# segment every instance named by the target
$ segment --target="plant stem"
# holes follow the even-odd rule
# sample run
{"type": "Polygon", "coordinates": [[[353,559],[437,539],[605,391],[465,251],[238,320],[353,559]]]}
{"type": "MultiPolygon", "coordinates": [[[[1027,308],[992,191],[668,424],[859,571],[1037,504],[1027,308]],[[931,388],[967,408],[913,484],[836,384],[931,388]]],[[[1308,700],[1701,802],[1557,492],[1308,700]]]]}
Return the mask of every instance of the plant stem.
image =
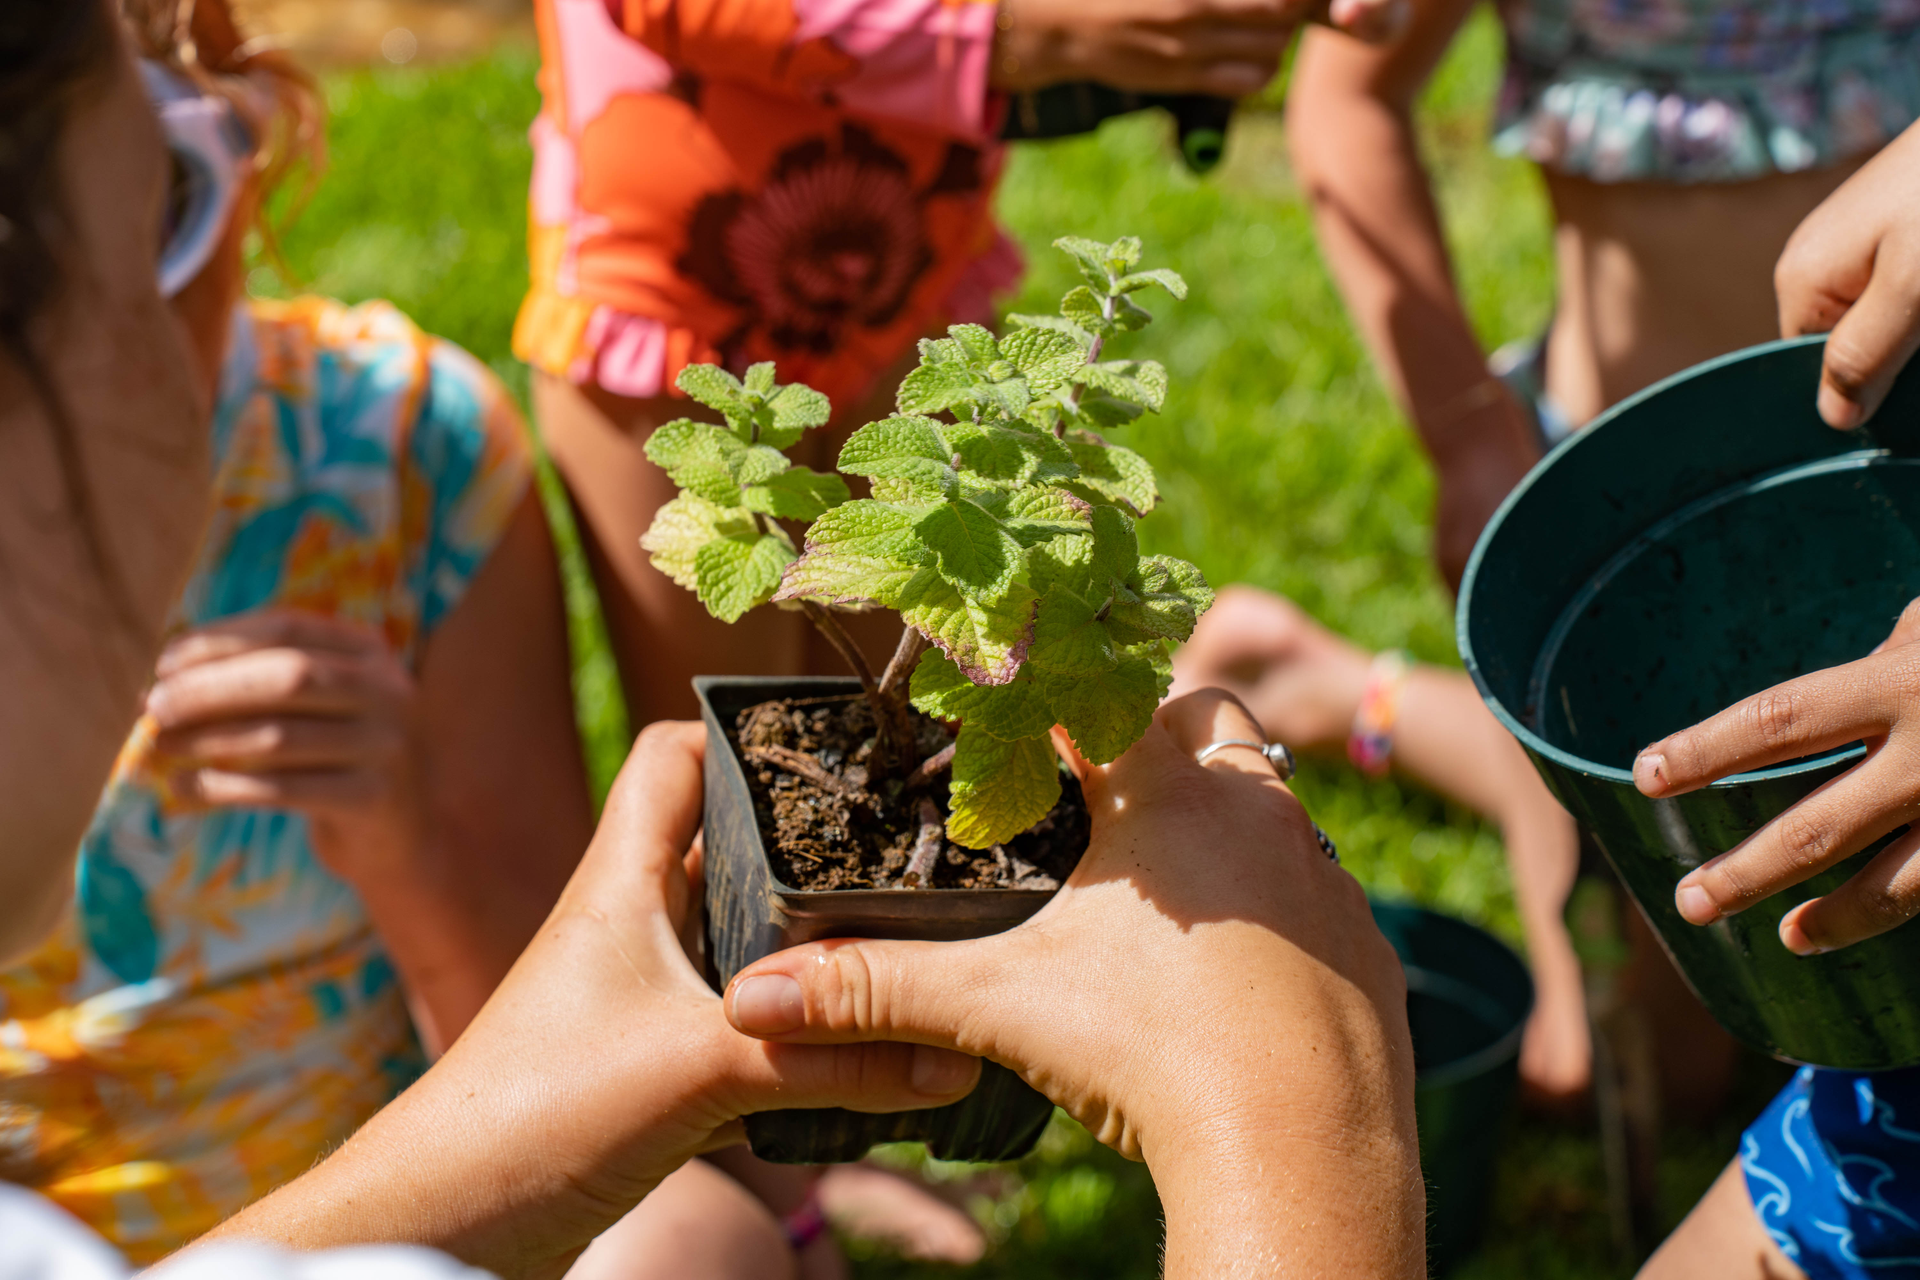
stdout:
{"type": "Polygon", "coordinates": [[[904,785],[905,789],[910,790],[923,785],[950,767],[957,748],[957,742],[950,744],[921,762],[906,779],[904,785]]]}
{"type": "Polygon", "coordinates": [[[917,763],[912,725],[907,713],[906,700],[877,681],[865,656],[831,610],[813,601],[803,600],[799,602],[804,613],[851,667],[873,712],[876,722],[875,777],[893,771],[907,772],[917,763]]]}
{"type": "Polygon", "coordinates": [[[748,747],[743,753],[751,761],[769,763],[787,772],[806,779],[830,792],[850,798],[856,794],[855,789],[841,779],[834,776],[805,754],[777,745],[748,747]]]}
{"type": "MultiPolygon", "coordinates": [[[[1083,363],[1089,365],[1097,362],[1104,346],[1105,334],[1095,334],[1083,363]]],[[[1084,383],[1073,387],[1065,401],[1069,414],[1077,411],[1084,391],[1084,383]]],[[[1114,296],[1110,292],[1101,298],[1102,318],[1110,324],[1114,313],[1114,296]]],[[[1065,417],[1055,425],[1054,432],[1057,438],[1064,438],[1065,417]]],[[[1109,291],[1116,278],[1109,267],[1109,291]]]]}
{"type": "Polygon", "coordinates": [[[878,696],[879,688],[870,666],[857,644],[841,625],[831,610],[813,601],[804,599],[799,602],[806,615],[842,656],[853,670],[870,700],[878,696]]]}
{"type": "Polygon", "coordinates": [[[929,799],[923,798],[919,801],[918,814],[921,823],[912,854],[899,882],[904,889],[931,887],[934,863],[943,845],[944,826],[937,809],[929,799]]]}
{"type": "Polygon", "coordinates": [[[880,680],[879,687],[882,693],[890,693],[904,682],[908,681],[921,656],[932,644],[915,627],[904,627],[901,639],[880,680]]]}

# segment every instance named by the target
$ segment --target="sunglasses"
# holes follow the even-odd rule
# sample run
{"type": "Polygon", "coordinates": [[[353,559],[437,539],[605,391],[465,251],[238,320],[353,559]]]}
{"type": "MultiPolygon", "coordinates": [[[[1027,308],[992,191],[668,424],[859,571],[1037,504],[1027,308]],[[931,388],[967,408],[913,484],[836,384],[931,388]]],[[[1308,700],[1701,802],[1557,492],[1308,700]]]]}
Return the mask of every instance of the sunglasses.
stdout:
{"type": "Polygon", "coordinates": [[[252,134],[229,100],[207,92],[171,70],[151,60],[141,60],[140,70],[149,100],[161,124],[171,157],[171,174],[163,221],[158,275],[161,295],[172,298],[202,271],[221,242],[257,148],[252,134]]]}

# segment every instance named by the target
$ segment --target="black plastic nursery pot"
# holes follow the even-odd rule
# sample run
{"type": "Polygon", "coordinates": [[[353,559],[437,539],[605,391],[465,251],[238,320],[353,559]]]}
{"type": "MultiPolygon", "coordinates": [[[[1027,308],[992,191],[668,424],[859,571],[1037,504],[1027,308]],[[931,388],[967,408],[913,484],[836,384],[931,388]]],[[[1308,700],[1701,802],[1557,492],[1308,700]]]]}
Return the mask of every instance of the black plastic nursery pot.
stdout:
{"type": "MultiPolygon", "coordinates": [[[[1012,928],[1036,913],[1053,895],[1046,890],[798,890],[778,880],[769,863],[733,730],[739,712],[764,701],[858,695],[859,682],[847,677],[698,677],[694,682],[708,734],[705,768],[704,846],[709,977],[720,990],[745,966],[775,951],[815,940],[845,936],[942,941],[985,936],[1012,928]]],[[[877,1143],[923,1141],[941,1159],[991,1162],[1018,1159],[1032,1149],[1052,1114],[1052,1103],[1006,1068],[987,1061],[975,1090],[959,1103],[933,1109],[876,1116],[839,1109],[790,1110],[749,1115],[745,1124],[753,1152],[765,1160],[788,1163],[830,1163],[857,1160],[877,1143]]]]}
{"type": "Polygon", "coordinates": [[[1444,1275],[1479,1244],[1487,1215],[1500,1139],[1517,1092],[1517,1063],[1522,1035],[1535,995],[1525,964],[1497,938],[1465,922],[1412,904],[1372,901],[1374,920],[1402,960],[1408,987],[1407,1008],[1415,1058],[1415,1101],[1421,1163],[1427,1187],[1428,1265],[1430,1275],[1444,1275]]]}
{"type": "Polygon", "coordinates": [[[1718,1021],[1746,1044],[1791,1061],[1866,1071],[1920,1064],[1920,929],[1911,924],[1832,954],[1797,959],[1777,940],[1778,921],[1791,906],[1839,887],[1882,845],[1705,929],[1685,923],[1672,903],[1677,880],[1706,860],[1730,849],[1863,756],[1861,744],[1734,777],[1687,795],[1652,801],[1635,790],[1629,769],[1640,747],[1781,681],[1867,655],[1920,590],[1920,370],[1911,366],[1866,428],[1844,433],[1825,427],[1813,409],[1824,344],[1815,339],[1769,344],[1698,366],[1625,401],[1553,451],[1508,498],[1483,534],[1462,582],[1458,618],[1459,651],[1488,705],[1525,748],[1551,789],[1597,840],[1683,974],[1718,1021]]]}

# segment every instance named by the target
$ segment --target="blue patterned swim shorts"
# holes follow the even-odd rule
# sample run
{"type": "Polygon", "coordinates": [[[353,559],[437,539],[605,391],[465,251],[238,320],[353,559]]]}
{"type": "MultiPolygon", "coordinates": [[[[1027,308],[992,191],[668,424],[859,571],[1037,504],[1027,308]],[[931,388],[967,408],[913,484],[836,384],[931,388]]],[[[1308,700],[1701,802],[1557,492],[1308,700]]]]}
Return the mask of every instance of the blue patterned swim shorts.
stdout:
{"type": "Polygon", "coordinates": [[[1920,1277],[1920,1068],[1864,1073],[1803,1067],[1743,1135],[1739,1160],[1754,1209],[1768,1234],[1813,1280],[1920,1277]]]}

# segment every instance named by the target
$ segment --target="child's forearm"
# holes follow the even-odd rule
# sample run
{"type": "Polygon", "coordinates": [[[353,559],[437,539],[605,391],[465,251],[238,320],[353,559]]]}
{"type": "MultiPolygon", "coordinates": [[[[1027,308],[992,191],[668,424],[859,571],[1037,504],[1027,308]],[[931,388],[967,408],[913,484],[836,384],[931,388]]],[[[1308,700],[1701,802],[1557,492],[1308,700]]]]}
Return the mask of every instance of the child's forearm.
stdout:
{"type": "Polygon", "coordinates": [[[1442,463],[1472,440],[1476,389],[1486,381],[1483,353],[1459,299],[1430,182],[1419,157],[1411,102],[1457,26],[1461,4],[1421,5],[1407,41],[1388,50],[1371,49],[1335,33],[1314,30],[1304,38],[1290,89],[1288,135],[1297,175],[1311,204],[1323,253],[1361,332],[1394,393],[1416,422],[1431,454],[1442,463]]]}

